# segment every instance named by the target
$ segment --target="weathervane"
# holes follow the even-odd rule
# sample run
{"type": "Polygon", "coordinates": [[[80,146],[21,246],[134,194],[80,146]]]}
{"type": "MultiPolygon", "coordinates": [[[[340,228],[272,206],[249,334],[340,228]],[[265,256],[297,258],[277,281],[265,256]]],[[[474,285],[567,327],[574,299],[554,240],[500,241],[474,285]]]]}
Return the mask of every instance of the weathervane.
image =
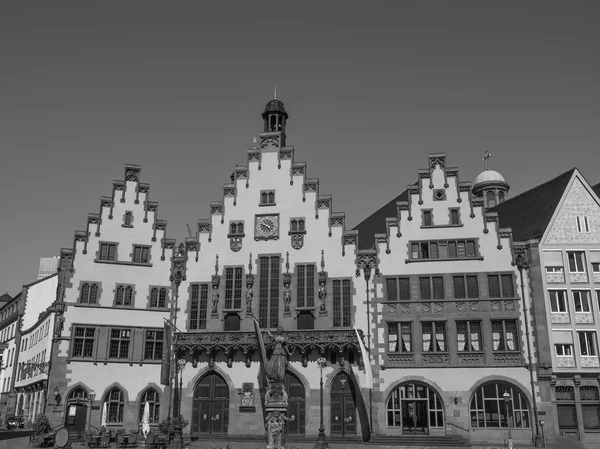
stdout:
{"type": "Polygon", "coordinates": [[[489,170],[489,159],[490,159],[492,155],[488,150],[487,152],[486,150],[485,155],[482,160],[485,162],[486,166],[486,170],[489,170]]]}

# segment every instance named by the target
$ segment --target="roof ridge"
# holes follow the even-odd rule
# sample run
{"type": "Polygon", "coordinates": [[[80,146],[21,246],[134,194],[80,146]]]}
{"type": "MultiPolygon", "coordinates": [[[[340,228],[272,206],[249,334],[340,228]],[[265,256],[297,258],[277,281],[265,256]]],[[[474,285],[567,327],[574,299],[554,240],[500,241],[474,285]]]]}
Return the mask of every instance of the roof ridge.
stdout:
{"type": "Polygon", "coordinates": [[[491,209],[493,210],[500,206],[514,201],[520,197],[524,195],[535,191],[552,183],[561,178],[569,173],[572,174],[575,170],[580,171],[575,167],[566,171],[547,181],[543,183],[533,187],[513,197],[511,197],[502,203],[491,209]]]}

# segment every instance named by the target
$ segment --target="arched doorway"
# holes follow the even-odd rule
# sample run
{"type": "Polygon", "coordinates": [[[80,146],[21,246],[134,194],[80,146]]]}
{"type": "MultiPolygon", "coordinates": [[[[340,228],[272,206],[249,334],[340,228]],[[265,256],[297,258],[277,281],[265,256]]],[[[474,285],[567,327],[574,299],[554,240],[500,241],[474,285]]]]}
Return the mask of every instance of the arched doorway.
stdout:
{"type": "Polygon", "coordinates": [[[67,398],[65,425],[70,433],[77,434],[84,432],[86,428],[88,395],[87,391],[81,387],[77,387],[70,392],[67,398]]]}
{"type": "Polygon", "coordinates": [[[191,435],[196,436],[215,434],[227,434],[228,430],[229,390],[228,386],[224,379],[216,373],[212,372],[201,379],[194,390],[191,435]]]}
{"type": "Polygon", "coordinates": [[[435,391],[424,384],[418,383],[403,383],[391,393],[387,403],[387,424],[389,428],[401,428],[403,434],[429,434],[431,428],[444,428],[444,414],[442,402],[439,396],[435,391]]]}
{"type": "Polygon", "coordinates": [[[342,372],[335,377],[332,382],[330,391],[331,403],[330,429],[332,434],[344,436],[356,436],[356,411],[355,390],[350,378],[346,373],[342,372]]]}
{"type": "Polygon", "coordinates": [[[285,388],[288,395],[287,434],[304,435],[305,433],[305,404],[306,400],[304,387],[300,380],[293,374],[287,371],[285,378],[285,388]]]}

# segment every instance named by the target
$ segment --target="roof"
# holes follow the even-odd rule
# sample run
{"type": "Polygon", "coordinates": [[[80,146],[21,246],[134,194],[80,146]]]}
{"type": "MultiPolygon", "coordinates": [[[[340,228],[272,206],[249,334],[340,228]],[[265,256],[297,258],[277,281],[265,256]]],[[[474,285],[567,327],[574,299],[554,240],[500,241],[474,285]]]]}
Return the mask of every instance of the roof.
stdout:
{"type": "Polygon", "coordinates": [[[282,114],[287,120],[288,116],[288,115],[285,109],[283,102],[277,99],[273,99],[267,103],[265,107],[265,109],[262,115],[264,117],[267,113],[274,112],[278,112],[282,114]]]}
{"type": "Polygon", "coordinates": [[[13,298],[7,293],[6,293],[0,296],[0,304],[5,303],[11,300],[13,298]]]}
{"type": "Polygon", "coordinates": [[[592,189],[599,198],[600,196],[600,183],[599,183],[594,186],[592,186],[592,189]]]}
{"type": "Polygon", "coordinates": [[[524,241],[541,237],[545,231],[576,168],[573,168],[557,177],[503,202],[489,211],[498,213],[500,228],[512,228],[514,241],[524,241]]]}
{"type": "Polygon", "coordinates": [[[498,171],[488,169],[480,173],[476,178],[473,185],[474,187],[481,183],[490,182],[495,182],[506,183],[505,179],[498,171]]]}
{"type": "Polygon", "coordinates": [[[405,190],[378,210],[369,216],[352,229],[359,231],[359,249],[369,249],[374,248],[375,240],[374,235],[377,233],[386,233],[386,218],[391,217],[397,217],[397,201],[408,201],[408,190],[405,190]]]}

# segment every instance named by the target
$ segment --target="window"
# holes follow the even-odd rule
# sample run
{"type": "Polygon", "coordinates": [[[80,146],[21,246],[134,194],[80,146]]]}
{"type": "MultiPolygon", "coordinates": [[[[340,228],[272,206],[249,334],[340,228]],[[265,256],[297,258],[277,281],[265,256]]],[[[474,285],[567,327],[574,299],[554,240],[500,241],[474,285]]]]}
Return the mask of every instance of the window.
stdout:
{"type": "Polygon", "coordinates": [[[244,222],[242,221],[233,221],[231,222],[230,223],[230,235],[243,235],[244,233],[244,222]]]}
{"type": "Polygon", "coordinates": [[[549,293],[551,309],[552,313],[568,313],[567,298],[567,292],[564,290],[550,290],[549,293]]]}
{"type": "Polygon", "coordinates": [[[590,292],[586,290],[574,290],[573,293],[574,305],[574,309],[576,313],[587,313],[591,312],[590,296],[590,292]]]}
{"type": "Polygon", "coordinates": [[[457,209],[451,209],[450,212],[450,224],[453,225],[459,225],[460,223],[459,210],[457,209]]]}
{"type": "Polygon", "coordinates": [[[305,219],[303,218],[292,218],[290,221],[290,232],[305,232],[305,219]]]}
{"type": "Polygon", "coordinates": [[[514,298],[514,293],[513,278],[512,274],[507,274],[503,275],[488,275],[488,292],[490,298],[514,298]]]}
{"type": "Polygon", "coordinates": [[[412,340],[411,323],[388,323],[388,352],[392,352],[396,353],[401,352],[412,352],[412,340]]]}
{"type": "Polygon", "coordinates": [[[432,211],[428,210],[429,211],[423,211],[423,226],[432,226],[432,211]]]}
{"type": "Polygon", "coordinates": [[[91,283],[85,282],[81,284],[80,297],[79,303],[84,304],[96,304],[98,297],[98,283],[91,283]]]}
{"type": "Polygon", "coordinates": [[[280,266],[281,264],[279,256],[261,256],[259,259],[259,298],[258,302],[259,314],[259,323],[261,328],[273,328],[278,326],[279,318],[279,298],[280,266]]]}
{"type": "Polygon", "coordinates": [[[145,335],[145,341],[144,360],[162,360],[163,344],[163,336],[164,332],[156,330],[146,330],[145,335]]]}
{"type": "Polygon", "coordinates": [[[297,265],[297,307],[314,307],[315,291],[315,265],[297,265]]]}
{"type": "Polygon", "coordinates": [[[117,285],[115,295],[115,306],[133,306],[133,286],[129,285],[117,285]]]}
{"type": "Polygon", "coordinates": [[[432,322],[428,323],[422,323],[422,336],[423,352],[447,352],[446,341],[446,329],[445,322],[432,322]]]}
{"type": "Polygon", "coordinates": [[[132,212],[130,211],[126,211],[124,217],[124,221],[123,225],[127,227],[132,227],[133,217],[132,212]]]}
{"type": "Polygon", "coordinates": [[[578,216],[577,218],[576,216],[577,232],[580,233],[589,233],[590,231],[589,224],[587,216],[578,216]]]}
{"type": "Polygon", "coordinates": [[[505,200],[505,193],[501,191],[498,193],[499,203],[499,204],[503,203],[505,200]]]}
{"type": "Polygon", "coordinates": [[[116,244],[102,243],[100,245],[99,260],[109,261],[113,261],[116,260],[116,252],[117,246],[116,244]]]}
{"type": "Polygon", "coordinates": [[[229,267],[225,269],[225,309],[241,309],[242,285],[242,281],[243,271],[242,267],[229,267]]]}
{"type": "Polygon", "coordinates": [[[492,208],[496,206],[496,202],[494,192],[492,191],[488,191],[486,192],[487,208],[492,208]]]}
{"type": "Polygon", "coordinates": [[[108,416],[107,423],[123,423],[124,400],[124,396],[122,391],[118,388],[113,388],[115,389],[110,390],[107,396],[108,408],[108,416]]]}
{"type": "Polygon", "coordinates": [[[411,242],[411,259],[421,260],[432,259],[459,259],[478,257],[475,240],[462,240],[458,241],[443,241],[421,242],[411,242]]]}
{"type": "Polygon", "coordinates": [[[432,296],[431,295],[431,291],[430,278],[428,277],[420,277],[419,280],[420,295],[420,299],[425,300],[430,300],[432,296]]]}
{"type": "Polygon", "coordinates": [[[142,422],[146,403],[149,403],[149,424],[156,424],[159,422],[160,414],[160,400],[159,393],[154,389],[149,389],[145,391],[141,398],[139,409],[139,417],[138,422],[142,422]]]}
{"type": "Polygon", "coordinates": [[[587,385],[583,385],[579,387],[581,402],[583,422],[584,431],[596,431],[600,430],[600,405],[599,401],[600,397],[598,387],[587,385]]]}
{"type": "Polygon", "coordinates": [[[95,337],[95,328],[91,327],[82,327],[76,326],[74,332],[73,344],[72,348],[71,357],[81,357],[90,358],[93,356],[93,352],[95,337]]]}
{"type": "Polygon", "coordinates": [[[420,294],[420,298],[426,300],[434,299],[435,300],[440,299],[444,299],[444,281],[443,277],[439,276],[430,277],[419,277],[420,294]]]}
{"type": "Polygon", "coordinates": [[[595,273],[600,273],[600,263],[598,262],[593,262],[591,263],[592,267],[592,271],[595,273]]]}
{"type": "Polygon", "coordinates": [[[206,329],[207,314],[208,284],[192,284],[190,292],[190,317],[189,330],[206,329]]]}
{"type": "Polygon", "coordinates": [[[477,321],[472,321],[468,322],[457,322],[457,332],[458,352],[475,352],[482,351],[482,343],[481,322],[477,321]]]}
{"type": "Polygon", "coordinates": [[[150,308],[165,308],[167,305],[167,288],[163,287],[152,287],[150,293],[150,308]]]}
{"type": "Polygon", "coordinates": [[[410,300],[411,296],[410,291],[410,282],[409,278],[386,278],[386,285],[387,301],[410,300]]]}
{"type": "Polygon", "coordinates": [[[556,266],[557,267],[550,266],[546,266],[546,272],[549,273],[561,273],[563,272],[563,268],[561,265],[560,267],[556,266]]]}
{"type": "Polygon", "coordinates": [[[479,388],[471,398],[470,407],[471,428],[497,428],[501,427],[522,428],[530,428],[530,415],[527,401],[524,395],[517,389],[507,383],[488,383],[479,388]],[[507,407],[503,396],[506,392],[510,396],[507,414],[507,407]]]}
{"type": "Polygon", "coordinates": [[[518,351],[519,349],[517,334],[517,321],[492,321],[492,331],[493,351],[518,351]]]}
{"type": "Polygon", "coordinates": [[[239,331],[241,327],[241,323],[239,315],[236,313],[228,313],[225,315],[224,322],[224,330],[227,331],[239,331]]]}
{"type": "Polygon", "coordinates": [[[444,282],[443,277],[432,277],[433,295],[433,299],[444,299],[444,282]]]}
{"type": "Polygon", "coordinates": [[[351,281],[345,279],[343,280],[333,280],[333,327],[351,327],[351,281]]]}
{"type": "Polygon", "coordinates": [[[134,246],[133,251],[133,262],[136,263],[149,263],[150,249],[150,247],[142,246],[134,246]]]}
{"type": "Polygon", "coordinates": [[[573,346],[570,344],[555,344],[555,352],[556,356],[567,357],[573,357],[573,346]]]}
{"type": "Polygon", "coordinates": [[[261,192],[260,201],[260,205],[275,205],[275,191],[273,190],[264,190],[262,191],[261,192]]]}
{"type": "Polygon", "coordinates": [[[114,359],[127,359],[129,355],[130,338],[131,330],[129,329],[111,329],[110,337],[110,341],[109,358],[114,359]]]}
{"type": "Polygon", "coordinates": [[[443,404],[438,394],[432,389],[421,383],[416,382],[414,383],[404,383],[392,391],[387,401],[387,426],[399,428],[405,427],[405,429],[414,424],[415,411],[425,421],[424,425],[433,428],[444,428],[444,411],[443,404]]]}
{"type": "Polygon", "coordinates": [[[465,280],[463,276],[454,276],[453,278],[454,298],[457,299],[465,299],[466,295],[465,280]]]}
{"type": "Polygon", "coordinates": [[[596,343],[596,336],[594,331],[577,331],[578,334],[580,349],[581,356],[597,356],[596,343]]]}
{"type": "Polygon", "coordinates": [[[583,251],[574,251],[572,252],[568,252],[569,268],[571,273],[585,273],[585,257],[583,251]]]}

